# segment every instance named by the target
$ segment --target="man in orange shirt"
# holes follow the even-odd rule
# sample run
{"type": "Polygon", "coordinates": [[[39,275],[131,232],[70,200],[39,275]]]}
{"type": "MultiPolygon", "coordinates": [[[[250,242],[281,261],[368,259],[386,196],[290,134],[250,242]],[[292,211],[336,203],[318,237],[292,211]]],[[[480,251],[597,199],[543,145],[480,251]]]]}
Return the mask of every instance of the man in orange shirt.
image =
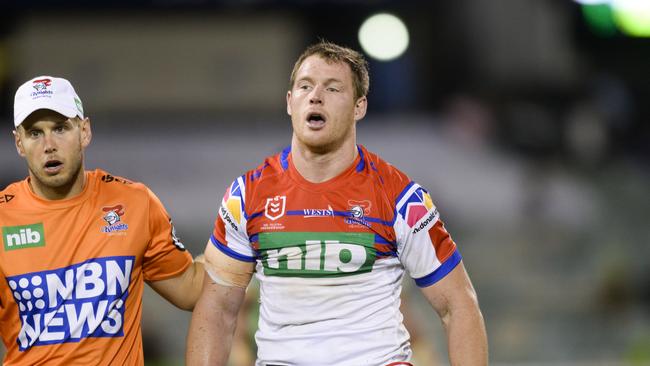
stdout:
{"type": "Polygon", "coordinates": [[[7,351],[3,365],[143,365],[141,318],[143,285],[145,281],[163,297],[181,309],[192,310],[200,293],[204,273],[202,260],[194,260],[176,236],[171,219],[160,201],[145,185],[114,176],[102,170],[84,171],[84,151],[91,141],[91,124],[72,85],[65,79],[40,75],[17,88],[14,106],[15,142],[18,153],[27,161],[29,175],[25,180],[11,184],[0,193],[0,223],[2,247],[0,251],[0,331],[7,351]]]}

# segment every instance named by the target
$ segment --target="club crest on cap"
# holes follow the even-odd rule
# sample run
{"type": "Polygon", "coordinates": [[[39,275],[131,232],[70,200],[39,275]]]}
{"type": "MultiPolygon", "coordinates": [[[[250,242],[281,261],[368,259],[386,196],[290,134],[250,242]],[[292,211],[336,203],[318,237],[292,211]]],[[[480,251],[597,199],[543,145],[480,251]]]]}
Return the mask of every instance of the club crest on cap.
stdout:
{"type": "Polygon", "coordinates": [[[84,113],[83,104],[68,80],[56,77],[42,75],[29,80],[23,84],[17,89],[14,100],[14,124],[17,128],[30,114],[39,109],[45,109],[54,111],[70,118],[77,117],[84,118],[84,113]]]}
{"type": "Polygon", "coordinates": [[[51,84],[51,79],[40,79],[38,80],[34,80],[33,83],[33,88],[38,92],[42,90],[46,90],[51,84]]]}
{"type": "Polygon", "coordinates": [[[32,82],[32,85],[36,92],[32,92],[30,96],[34,99],[45,96],[49,96],[53,94],[53,91],[48,89],[51,86],[52,80],[48,78],[42,79],[37,79],[32,82]]]}

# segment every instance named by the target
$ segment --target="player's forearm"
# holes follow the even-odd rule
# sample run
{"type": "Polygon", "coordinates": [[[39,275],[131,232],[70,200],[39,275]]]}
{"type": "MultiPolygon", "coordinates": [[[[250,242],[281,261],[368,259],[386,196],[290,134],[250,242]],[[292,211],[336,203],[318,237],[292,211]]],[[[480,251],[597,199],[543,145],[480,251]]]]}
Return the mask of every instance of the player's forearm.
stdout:
{"type": "Polygon", "coordinates": [[[154,290],[171,303],[182,310],[192,311],[200,295],[205,274],[203,261],[196,260],[188,267],[186,271],[175,277],[164,280],[149,282],[149,284],[154,290]]]}
{"type": "Polygon", "coordinates": [[[225,366],[229,356],[237,320],[237,315],[244,297],[245,289],[234,287],[226,287],[215,284],[207,278],[205,279],[210,282],[205,284],[203,293],[196,305],[193,314],[187,339],[186,352],[186,364],[192,366],[225,366]]]}
{"type": "MultiPolygon", "coordinates": [[[[229,319],[213,319],[210,317],[193,315],[187,342],[186,361],[186,365],[191,366],[204,366],[202,365],[226,366],[231,348],[234,329],[236,322],[229,319]]],[[[195,308],[195,314],[199,307],[195,308]]]]}
{"type": "Polygon", "coordinates": [[[186,295],[185,300],[184,309],[189,310],[193,310],[200,296],[203,285],[203,281],[205,276],[204,261],[203,255],[200,255],[195,258],[193,263],[189,270],[188,277],[185,281],[186,295]]]}
{"type": "Polygon", "coordinates": [[[488,364],[488,350],[487,337],[483,318],[477,304],[452,311],[443,320],[447,334],[449,356],[451,365],[474,366],[483,366],[488,364]]]}

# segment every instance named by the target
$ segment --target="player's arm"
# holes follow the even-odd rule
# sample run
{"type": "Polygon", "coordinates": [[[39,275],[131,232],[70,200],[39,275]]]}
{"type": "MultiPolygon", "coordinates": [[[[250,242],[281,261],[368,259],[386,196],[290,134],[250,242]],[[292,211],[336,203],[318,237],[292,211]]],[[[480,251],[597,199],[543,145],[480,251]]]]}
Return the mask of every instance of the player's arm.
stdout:
{"type": "Polygon", "coordinates": [[[194,309],[196,303],[200,295],[203,283],[204,273],[204,255],[199,255],[194,259],[192,264],[182,273],[175,277],[163,280],[147,282],[155,291],[172,304],[181,309],[190,311],[194,309]]]}
{"type": "Polygon", "coordinates": [[[487,337],[483,318],[478,303],[477,297],[468,275],[461,261],[454,269],[443,278],[431,286],[421,288],[424,295],[440,317],[447,335],[449,357],[451,365],[472,365],[488,365],[488,352],[487,337]]]}
{"type": "Polygon", "coordinates": [[[228,361],[239,310],[243,302],[246,288],[251,279],[254,268],[254,262],[246,262],[235,259],[223,253],[209,241],[205,250],[206,272],[202,291],[193,313],[187,339],[186,352],[186,364],[191,366],[200,365],[208,365],[225,366],[228,361]]]}

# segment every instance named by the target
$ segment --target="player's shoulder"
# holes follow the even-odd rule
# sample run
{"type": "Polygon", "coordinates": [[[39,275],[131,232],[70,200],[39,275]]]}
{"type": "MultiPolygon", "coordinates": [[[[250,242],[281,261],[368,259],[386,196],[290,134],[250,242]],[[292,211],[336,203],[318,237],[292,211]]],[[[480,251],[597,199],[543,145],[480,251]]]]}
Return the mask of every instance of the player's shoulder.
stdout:
{"type": "Polygon", "coordinates": [[[11,209],[16,206],[20,204],[21,200],[20,199],[23,194],[22,185],[27,183],[25,180],[16,182],[10,184],[0,191],[0,210],[7,209],[11,209]]]}
{"type": "Polygon", "coordinates": [[[382,159],[376,154],[369,152],[367,157],[370,161],[370,165],[376,167],[376,173],[380,176],[383,183],[384,189],[396,210],[402,217],[408,218],[409,213],[424,209],[427,212],[435,207],[427,190],[419,184],[411,179],[408,175],[393,165],[382,159]]]}
{"type": "Polygon", "coordinates": [[[374,152],[368,150],[363,146],[360,145],[361,152],[367,165],[366,169],[369,173],[377,176],[380,183],[391,196],[395,197],[401,193],[412,182],[409,176],[374,152]]]}
{"type": "Polygon", "coordinates": [[[137,196],[150,194],[149,188],[143,183],[131,180],[127,178],[117,175],[115,175],[101,169],[97,169],[89,172],[89,180],[95,184],[101,193],[111,194],[132,195],[137,196]]]}
{"type": "Polygon", "coordinates": [[[254,169],[248,171],[242,176],[243,182],[246,186],[254,186],[262,184],[284,173],[288,167],[288,155],[290,151],[288,147],[281,152],[266,157],[261,164],[260,164],[254,169]]]}

